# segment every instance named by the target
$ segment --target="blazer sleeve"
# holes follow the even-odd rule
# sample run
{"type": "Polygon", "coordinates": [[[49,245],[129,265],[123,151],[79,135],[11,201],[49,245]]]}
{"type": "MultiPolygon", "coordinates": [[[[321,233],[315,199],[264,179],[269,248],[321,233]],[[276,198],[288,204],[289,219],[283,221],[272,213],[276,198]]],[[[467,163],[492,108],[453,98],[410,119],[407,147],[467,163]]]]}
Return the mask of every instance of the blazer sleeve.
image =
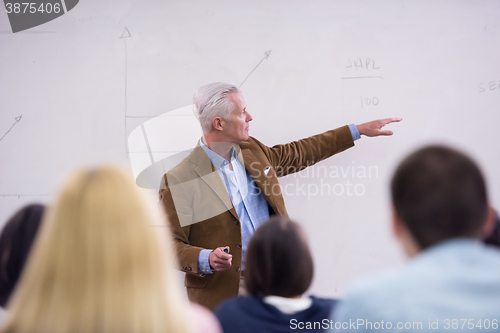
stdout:
{"type": "Polygon", "coordinates": [[[296,172],[300,171],[320,161],[354,146],[354,142],[348,125],[303,139],[286,144],[281,144],[270,147],[263,144],[254,138],[252,138],[259,146],[275,169],[278,177],[284,176],[296,172]]]}

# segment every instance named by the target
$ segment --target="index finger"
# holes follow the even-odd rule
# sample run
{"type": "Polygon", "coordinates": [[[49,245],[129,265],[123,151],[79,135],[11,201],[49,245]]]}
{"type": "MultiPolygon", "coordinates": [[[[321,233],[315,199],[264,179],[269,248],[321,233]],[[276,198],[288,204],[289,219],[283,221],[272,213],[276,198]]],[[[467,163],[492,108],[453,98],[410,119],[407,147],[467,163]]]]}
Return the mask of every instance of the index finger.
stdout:
{"type": "Polygon", "coordinates": [[[394,122],[399,122],[403,119],[401,118],[387,118],[382,120],[382,121],[384,124],[384,125],[394,122]]]}

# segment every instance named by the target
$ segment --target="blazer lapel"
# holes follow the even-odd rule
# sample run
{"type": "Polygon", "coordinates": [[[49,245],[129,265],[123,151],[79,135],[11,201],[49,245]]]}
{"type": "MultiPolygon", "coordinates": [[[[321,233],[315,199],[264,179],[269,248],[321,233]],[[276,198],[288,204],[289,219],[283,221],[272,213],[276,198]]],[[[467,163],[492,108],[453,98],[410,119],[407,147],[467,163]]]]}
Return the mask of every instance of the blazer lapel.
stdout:
{"type": "Polygon", "coordinates": [[[198,143],[196,147],[193,155],[192,160],[197,166],[195,170],[201,179],[211,188],[224,204],[228,210],[235,218],[239,219],[230,198],[225,186],[220,178],[219,174],[215,169],[209,158],[205,152],[198,143]]]}
{"type": "Polygon", "coordinates": [[[245,169],[249,172],[253,179],[262,192],[266,200],[271,207],[275,212],[278,212],[275,200],[272,189],[272,180],[273,178],[271,170],[268,170],[267,176],[264,170],[270,166],[262,165],[252,152],[248,149],[242,149],[242,153],[245,169]]]}

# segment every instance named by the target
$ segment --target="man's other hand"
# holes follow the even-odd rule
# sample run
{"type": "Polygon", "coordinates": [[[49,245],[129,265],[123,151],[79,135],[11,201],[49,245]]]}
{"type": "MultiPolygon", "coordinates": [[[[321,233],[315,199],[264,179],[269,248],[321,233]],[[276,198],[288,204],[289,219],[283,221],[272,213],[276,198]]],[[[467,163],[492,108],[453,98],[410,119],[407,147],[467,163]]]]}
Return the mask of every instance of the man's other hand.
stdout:
{"type": "Polygon", "coordinates": [[[227,247],[220,247],[211,252],[209,256],[209,263],[212,268],[216,271],[223,271],[229,269],[231,266],[232,259],[232,255],[228,253],[225,253],[223,250],[227,248],[229,252],[229,247],[225,246],[227,247]]]}
{"type": "Polygon", "coordinates": [[[388,118],[376,120],[358,125],[356,125],[360,134],[365,135],[369,137],[374,137],[383,135],[384,136],[389,136],[393,134],[393,132],[388,130],[382,130],[382,127],[390,123],[394,122],[398,122],[402,120],[402,118],[388,118]]]}

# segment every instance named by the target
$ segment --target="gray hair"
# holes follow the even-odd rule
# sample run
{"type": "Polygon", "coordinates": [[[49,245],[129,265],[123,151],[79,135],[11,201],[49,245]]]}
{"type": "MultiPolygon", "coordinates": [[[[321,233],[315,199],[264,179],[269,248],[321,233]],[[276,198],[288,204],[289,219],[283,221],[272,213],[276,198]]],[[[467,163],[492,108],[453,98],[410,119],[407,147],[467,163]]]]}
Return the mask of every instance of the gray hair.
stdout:
{"type": "Polygon", "coordinates": [[[237,86],[227,83],[219,82],[215,82],[203,86],[198,89],[194,95],[193,99],[194,105],[194,110],[195,115],[200,122],[204,134],[210,133],[212,130],[212,122],[213,118],[218,116],[224,118],[228,118],[235,105],[227,98],[227,94],[236,93],[241,93],[241,90],[237,86]]]}

